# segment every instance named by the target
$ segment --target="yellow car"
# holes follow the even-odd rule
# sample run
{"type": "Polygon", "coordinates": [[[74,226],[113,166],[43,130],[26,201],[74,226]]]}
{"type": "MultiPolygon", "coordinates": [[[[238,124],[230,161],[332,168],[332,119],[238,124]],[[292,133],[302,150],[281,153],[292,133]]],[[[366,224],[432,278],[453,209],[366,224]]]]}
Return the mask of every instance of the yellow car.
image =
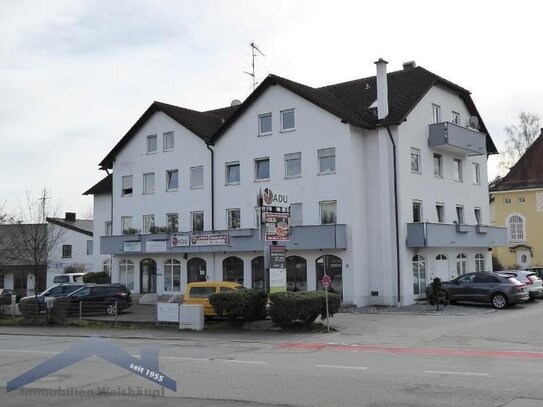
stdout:
{"type": "Polygon", "coordinates": [[[185,291],[184,302],[186,304],[200,304],[204,306],[204,315],[207,317],[215,316],[217,315],[213,307],[209,301],[209,295],[216,293],[225,293],[240,290],[245,290],[246,288],[240,284],[228,281],[208,281],[204,282],[195,282],[187,284],[185,291]]]}

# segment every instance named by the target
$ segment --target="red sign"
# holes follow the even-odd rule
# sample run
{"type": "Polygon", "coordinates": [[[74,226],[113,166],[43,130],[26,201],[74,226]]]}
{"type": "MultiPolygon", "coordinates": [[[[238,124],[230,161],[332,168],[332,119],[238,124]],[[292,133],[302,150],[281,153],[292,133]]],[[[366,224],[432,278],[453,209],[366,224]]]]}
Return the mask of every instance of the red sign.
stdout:
{"type": "Polygon", "coordinates": [[[289,213],[281,213],[265,212],[264,216],[265,218],[265,241],[289,241],[289,213]]]}
{"type": "Polygon", "coordinates": [[[331,283],[331,279],[329,275],[324,275],[321,280],[322,284],[325,288],[327,288],[329,287],[331,283]]]}

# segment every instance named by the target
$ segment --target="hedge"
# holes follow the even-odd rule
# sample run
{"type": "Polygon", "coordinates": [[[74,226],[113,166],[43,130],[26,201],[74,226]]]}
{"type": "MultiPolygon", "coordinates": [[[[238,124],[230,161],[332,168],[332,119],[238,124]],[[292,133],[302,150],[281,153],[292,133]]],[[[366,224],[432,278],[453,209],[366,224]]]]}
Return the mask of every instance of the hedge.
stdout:
{"type": "Polygon", "coordinates": [[[86,283],[97,283],[95,284],[110,283],[111,279],[109,275],[105,272],[92,272],[85,274],[83,277],[83,282],[86,283]]]}
{"type": "MultiPolygon", "coordinates": [[[[312,291],[310,292],[288,292],[274,293],[270,294],[270,316],[274,324],[282,328],[300,327],[308,327],[313,324],[316,318],[320,315],[322,319],[326,318],[326,304],[325,293],[321,291],[312,291]]],[[[341,301],[339,294],[328,293],[329,305],[329,313],[331,317],[338,312],[341,301]]]]}
{"type": "Polygon", "coordinates": [[[230,321],[235,321],[242,319],[247,322],[256,321],[254,320],[265,318],[266,312],[267,297],[265,293],[254,290],[236,290],[236,291],[225,293],[212,294],[209,298],[210,303],[218,315],[227,317],[230,321]]]}

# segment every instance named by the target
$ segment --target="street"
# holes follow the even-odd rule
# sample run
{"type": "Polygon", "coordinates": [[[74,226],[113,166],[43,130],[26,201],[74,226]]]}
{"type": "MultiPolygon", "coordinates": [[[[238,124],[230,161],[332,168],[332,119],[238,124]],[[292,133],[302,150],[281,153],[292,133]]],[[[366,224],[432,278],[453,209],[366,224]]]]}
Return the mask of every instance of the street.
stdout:
{"type": "Polygon", "coordinates": [[[142,348],[156,345],[160,353],[160,371],[177,381],[177,392],[167,390],[97,356],[92,356],[6,394],[5,383],[85,339],[67,333],[67,328],[35,329],[18,328],[14,329],[2,328],[0,338],[0,360],[1,404],[9,406],[70,406],[76,403],[82,407],[100,404],[123,406],[144,406],[155,403],[167,406],[372,406],[485,406],[529,407],[543,405],[543,391],[540,378],[543,374],[543,356],[542,335],[535,324],[540,324],[543,301],[498,312],[469,316],[374,315],[340,314],[334,323],[341,328],[338,332],[327,334],[278,333],[254,334],[250,332],[201,334],[168,332],[162,333],[110,331],[107,339],[138,359],[142,348]],[[365,326],[374,332],[354,333],[358,325],[365,326]],[[526,341],[520,339],[522,326],[526,327],[526,341]],[[390,335],[393,330],[403,332],[403,337],[390,335]],[[50,393],[36,392],[32,389],[51,389],[50,393]],[[349,332],[346,321],[351,321],[349,332]]]}

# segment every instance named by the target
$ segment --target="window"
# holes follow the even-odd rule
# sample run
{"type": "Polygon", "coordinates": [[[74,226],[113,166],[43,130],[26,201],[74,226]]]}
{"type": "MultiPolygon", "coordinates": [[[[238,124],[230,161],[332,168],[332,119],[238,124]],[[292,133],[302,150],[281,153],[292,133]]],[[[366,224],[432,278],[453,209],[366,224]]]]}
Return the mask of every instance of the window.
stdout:
{"type": "Polygon", "coordinates": [[[173,259],[169,259],[164,262],[164,291],[181,291],[181,264],[179,260],[173,259]]]}
{"type": "Polygon", "coordinates": [[[464,254],[460,253],[456,258],[456,264],[457,274],[458,276],[463,275],[467,273],[467,258],[464,254]]]}
{"type": "Polygon", "coordinates": [[[178,213],[170,213],[166,215],[166,217],[167,225],[170,232],[178,232],[179,228],[179,218],[178,213]]]}
{"type": "Polygon", "coordinates": [[[336,165],[335,164],[336,160],[335,147],[330,148],[320,149],[318,151],[319,174],[326,174],[335,173],[336,169],[336,165]]]}
{"type": "Polygon", "coordinates": [[[119,264],[119,283],[124,284],[129,290],[134,290],[134,263],[129,260],[122,260],[119,264]]]}
{"type": "Polygon", "coordinates": [[[473,163],[473,182],[475,185],[479,185],[480,183],[480,167],[478,163],[473,163]]]}
{"type": "Polygon", "coordinates": [[[87,247],[86,254],[92,256],[93,254],[93,240],[87,240],[87,247]]]}
{"type": "Polygon", "coordinates": [[[150,233],[151,228],[154,226],[154,215],[150,214],[152,215],[143,215],[143,233],[150,233]]]}
{"type": "Polygon", "coordinates": [[[259,115],[258,119],[259,123],[258,134],[261,135],[268,135],[272,133],[272,113],[268,113],[266,114],[259,115]]]}
{"type": "MultiPolygon", "coordinates": [[[[178,171],[177,169],[175,170],[170,170],[166,171],[166,180],[167,184],[166,187],[167,191],[176,190],[178,189],[178,171]]],[[[154,181],[153,179],[153,183],[154,185],[154,181]]]]}
{"type": "Polygon", "coordinates": [[[319,203],[320,209],[321,224],[335,224],[337,221],[337,201],[322,201],[319,203]]]}
{"type": "Polygon", "coordinates": [[[264,256],[259,256],[252,259],[251,264],[252,284],[252,288],[256,290],[264,290],[264,256]]]}
{"type": "Polygon", "coordinates": [[[422,202],[420,201],[413,201],[412,205],[413,217],[413,222],[421,222],[422,220],[422,202]]]}
{"type": "Polygon", "coordinates": [[[270,173],[269,158],[258,158],[260,159],[255,159],[255,181],[260,181],[269,180],[270,176],[270,173]]]}
{"type": "Polygon", "coordinates": [[[147,136],[147,153],[153,153],[157,152],[157,136],[155,135],[149,135],[151,136],[147,136]]]}
{"type": "Polygon", "coordinates": [[[107,236],[111,236],[112,234],[112,222],[110,221],[106,222],[105,223],[105,235],[107,236]]]}
{"type": "Polygon", "coordinates": [[[442,155],[434,153],[433,155],[434,169],[434,176],[442,178],[443,176],[442,157],[442,155]]]}
{"type": "Polygon", "coordinates": [[[420,150],[415,148],[411,148],[411,172],[420,174],[421,172],[420,151],[420,150]]]}
{"type": "Polygon", "coordinates": [[[507,222],[509,234],[509,240],[512,242],[520,242],[525,240],[525,227],[524,220],[521,216],[517,215],[511,215],[507,222]]]}
{"type": "Polygon", "coordinates": [[[239,229],[240,227],[240,210],[239,208],[236,208],[232,209],[227,209],[227,228],[230,229],[239,229]]]}
{"type": "Polygon", "coordinates": [[[125,217],[121,217],[121,223],[122,233],[124,234],[128,234],[132,229],[132,218],[131,216],[127,216],[125,217]]]}
{"type": "Polygon", "coordinates": [[[485,271],[486,266],[485,265],[485,257],[483,254],[479,253],[475,255],[475,271],[477,272],[481,272],[485,271]]]}
{"type": "Polygon", "coordinates": [[[477,225],[481,225],[482,223],[481,213],[481,209],[479,208],[474,208],[474,212],[476,223],[477,225]]]}
{"type": "Polygon", "coordinates": [[[155,174],[153,173],[145,173],[147,174],[143,174],[143,193],[145,194],[154,193],[155,191],[155,174]]]}
{"type": "Polygon", "coordinates": [[[517,203],[521,204],[525,204],[526,202],[526,198],[523,196],[521,196],[517,198],[517,203]]]}
{"type": "Polygon", "coordinates": [[[504,204],[508,205],[512,203],[512,202],[511,198],[504,198],[503,200],[504,204]]]}
{"type": "Polygon", "coordinates": [[[299,152],[297,153],[285,154],[285,178],[292,178],[301,176],[301,153],[299,152]]]}
{"type": "Polygon", "coordinates": [[[233,162],[231,163],[227,163],[226,166],[226,183],[227,185],[238,184],[240,183],[240,166],[239,162],[233,162]]]}
{"type": "Polygon", "coordinates": [[[290,206],[290,225],[293,226],[302,226],[303,224],[303,204],[301,203],[292,203],[290,206]]]}
{"type": "Polygon", "coordinates": [[[223,260],[223,281],[229,281],[236,282],[243,285],[244,279],[244,265],[243,260],[237,257],[232,256],[223,260]]]}
{"type": "Polygon", "coordinates": [[[444,204],[442,203],[436,203],[436,210],[437,220],[439,223],[443,223],[444,221],[444,204]]]}
{"type": "Polygon", "coordinates": [[[192,231],[203,231],[204,229],[204,212],[202,211],[193,211],[195,212],[191,212],[191,219],[192,231]]]}
{"type": "Polygon", "coordinates": [[[174,133],[172,130],[171,132],[167,132],[163,133],[163,150],[166,151],[170,151],[174,149],[174,133]]]}
{"type": "Polygon", "coordinates": [[[453,162],[454,162],[454,180],[460,182],[462,181],[462,160],[458,159],[455,158],[453,162]]]}
{"type": "Polygon", "coordinates": [[[103,261],[102,266],[102,270],[105,274],[106,272],[108,276],[111,276],[111,259],[107,259],[103,261]]]}
{"type": "Polygon", "coordinates": [[[464,224],[464,207],[460,205],[458,205],[456,206],[457,222],[459,224],[464,224]]]}
{"type": "Polygon", "coordinates": [[[134,176],[131,175],[127,176],[122,176],[121,182],[122,184],[122,196],[125,196],[132,195],[133,191],[133,177],[134,176]]]}
{"type": "Polygon", "coordinates": [[[198,257],[194,257],[187,261],[187,283],[195,282],[200,281],[206,281],[206,261],[198,257]]]}
{"type": "Polygon", "coordinates": [[[285,110],[280,112],[281,128],[281,132],[283,132],[295,130],[295,118],[294,109],[288,109],[290,110],[285,110]]]}
{"type": "Polygon", "coordinates": [[[297,256],[290,256],[286,258],[287,280],[287,290],[296,292],[301,291],[307,291],[307,262],[304,258],[297,256]]]}
{"type": "Polygon", "coordinates": [[[72,256],[72,245],[62,245],[62,258],[71,258],[72,256]]]}
{"type": "Polygon", "coordinates": [[[426,260],[424,256],[420,255],[415,255],[412,259],[413,282],[413,286],[414,294],[416,295],[425,293],[426,285],[426,260]]]}
{"type": "MultiPolygon", "coordinates": [[[[204,170],[203,166],[199,166],[195,167],[191,167],[190,172],[190,187],[194,189],[199,188],[203,188],[204,186],[204,170]]],[[[239,173],[238,175],[238,183],[239,181],[239,173]]]]}
{"type": "Polygon", "coordinates": [[[452,123],[459,125],[460,125],[460,113],[453,111],[452,114],[452,123]]]}
{"type": "Polygon", "coordinates": [[[432,105],[433,119],[433,123],[440,123],[441,121],[441,109],[439,105],[433,104],[432,105]]]}

